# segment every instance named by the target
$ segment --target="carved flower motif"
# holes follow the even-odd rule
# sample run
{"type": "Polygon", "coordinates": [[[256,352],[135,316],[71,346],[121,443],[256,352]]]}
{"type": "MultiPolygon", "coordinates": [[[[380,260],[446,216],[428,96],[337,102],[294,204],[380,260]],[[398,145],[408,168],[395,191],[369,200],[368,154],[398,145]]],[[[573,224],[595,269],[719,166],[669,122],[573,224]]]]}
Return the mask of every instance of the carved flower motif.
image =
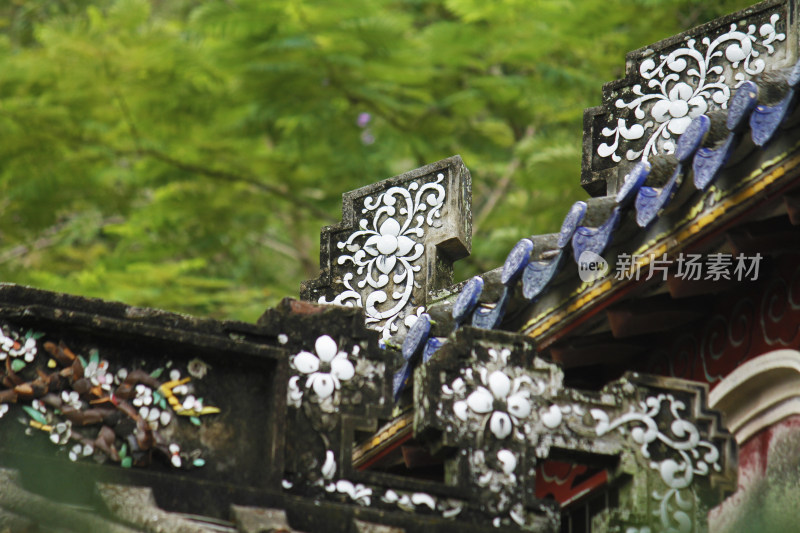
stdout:
{"type": "Polygon", "coordinates": [[[83,405],[78,392],[74,391],[69,391],[64,390],[61,394],[62,405],[65,407],[70,407],[76,410],[80,410],[83,405]]]}
{"type": "Polygon", "coordinates": [[[333,395],[334,391],[340,389],[342,381],[348,381],[354,377],[355,369],[352,363],[348,360],[346,351],[339,351],[335,341],[329,335],[322,335],[315,341],[315,349],[316,355],[306,351],[301,351],[293,357],[292,363],[297,370],[308,376],[305,384],[306,388],[312,387],[314,391],[321,400],[325,400],[333,395]]]}
{"type": "Polygon", "coordinates": [[[110,391],[111,384],[113,383],[113,376],[108,373],[109,364],[107,360],[97,361],[89,361],[89,363],[84,370],[84,377],[90,380],[93,386],[99,386],[106,391],[110,391]]]}
{"type": "Polygon", "coordinates": [[[514,426],[518,426],[530,415],[531,405],[527,390],[519,390],[519,382],[512,388],[512,381],[504,372],[497,370],[489,375],[486,381],[487,387],[480,386],[464,400],[453,403],[454,411],[457,417],[463,420],[468,419],[468,410],[474,413],[488,418],[489,429],[495,437],[502,440],[510,435],[514,426]]]}
{"type": "Polygon", "coordinates": [[[51,426],[50,431],[50,439],[54,444],[63,445],[68,442],[72,433],[71,430],[71,421],[67,420],[67,421],[57,423],[51,426]]]}
{"type": "Polygon", "coordinates": [[[776,13],[771,15],[768,23],[763,23],[758,30],[755,24],[732,23],[724,33],[704,36],[700,41],[690,38],[676,46],[667,49],[657,58],[654,53],[645,57],[638,66],[639,74],[646,83],[632,85],[629,94],[618,98],[614,104],[616,108],[633,111],[633,116],[614,115],[599,134],[608,141],[599,144],[596,153],[602,158],[610,157],[614,163],[621,161],[623,156],[630,161],[661,153],[675,153],[675,137],[684,133],[693,118],[713,108],[726,109],[731,96],[731,89],[737,88],[748,78],[763,73],[767,64],[764,57],[776,53],[774,44],[786,40],[786,33],[776,31],[781,14],[776,13]],[[648,113],[655,121],[645,120],[648,113]]]}
{"type": "Polygon", "coordinates": [[[708,106],[703,96],[697,93],[693,87],[684,82],[677,82],[666,94],[658,95],[658,100],[651,109],[652,116],[660,123],[667,122],[667,128],[671,133],[678,135],[683,134],[693,118],[706,112],[708,106]]]}
{"type": "Polygon", "coordinates": [[[425,247],[421,242],[429,228],[439,227],[446,191],[442,183],[445,178],[444,173],[438,172],[435,181],[412,181],[402,186],[391,186],[379,195],[364,197],[357,229],[335,244],[340,252],[335,260],[336,265],[351,265],[337,270],[341,280],[330,301],[326,295],[319,296],[319,303],[364,307],[367,326],[381,331],[384,341],[399,331],[399,321],[413,312],[412,294],[421,287],[415,276],[422,268],[422,264],[416,264],[425,252],[425,247]]]}
{"type": "Polygon", "coordinates": [[[378,233],[368,238],[364,245],[364,250],[372,256],[377,258],[376,263],[377,269],[386,274],[390,273],[394,268],[397,261],[397,257],[404,257],[408,255],[414,247],[415,243],[411,238],[401,234],[401,227],[397,220],[391,218],[387,218],[378,229],[378,233]]]}
{"type": "Polygon", "coordinates": [[[15,338],[17,335],[12,332],[10,336],[6,336],[0,329],[0,360],[5,360],[8,355],[15,358],[22,356],[25,362],[29,363],[33,361],[37,353],[36,341],[34,338],[20,339],[15,338]]]}

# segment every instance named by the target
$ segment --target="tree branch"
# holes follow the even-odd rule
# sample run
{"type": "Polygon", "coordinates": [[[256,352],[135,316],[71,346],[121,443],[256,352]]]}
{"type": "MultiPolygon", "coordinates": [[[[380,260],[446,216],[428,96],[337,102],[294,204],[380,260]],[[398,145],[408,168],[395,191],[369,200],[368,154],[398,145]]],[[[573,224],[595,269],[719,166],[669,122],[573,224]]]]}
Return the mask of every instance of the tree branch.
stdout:
{"type": "Polygon", "coordinates": [[[277,196],[298,207],[329,223],[334,223],[339,221],[312,203],[304,200],[292,194],[285,188],[263,182],[254,178],[216,169],[207,168],[200,165],[179,160],[154,149],[145,148],[131,151],[116,151],[120,155],[129,155],[148,156],[181,170],[202,175],[210,178],[229,183],[244,183],[250,185],[263,192],[277,196]]]}
{"type": "MultiPolygon", "coordinates": [[[[521,163],[519,156],[514,156],[507,166],[505,171],[498,183],[493,189],[492,193],[483,205],[475,217],[473,224],[473,235],[478,233],[479,228],[493,210],[500,199],[507,191],[510,185],[512,176],[518,169],[521,163]]],[[[520,141],[532,137],[534,133],[534,128],[529,126],[520,141]]]]}

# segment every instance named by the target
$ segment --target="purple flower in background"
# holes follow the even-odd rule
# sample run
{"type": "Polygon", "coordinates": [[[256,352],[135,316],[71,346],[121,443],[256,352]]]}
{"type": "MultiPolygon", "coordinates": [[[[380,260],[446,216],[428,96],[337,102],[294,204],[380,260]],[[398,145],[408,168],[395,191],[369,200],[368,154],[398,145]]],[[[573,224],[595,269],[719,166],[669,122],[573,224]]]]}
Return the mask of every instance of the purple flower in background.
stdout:
{"type": "Polygon", "coordinates": [[[361,112],[363,113],[359,113],[357,120],[357,125],[362,128],[364,128],[368,125],[371,120],[371,116],[370,114],[366,112],[361,112]]]}

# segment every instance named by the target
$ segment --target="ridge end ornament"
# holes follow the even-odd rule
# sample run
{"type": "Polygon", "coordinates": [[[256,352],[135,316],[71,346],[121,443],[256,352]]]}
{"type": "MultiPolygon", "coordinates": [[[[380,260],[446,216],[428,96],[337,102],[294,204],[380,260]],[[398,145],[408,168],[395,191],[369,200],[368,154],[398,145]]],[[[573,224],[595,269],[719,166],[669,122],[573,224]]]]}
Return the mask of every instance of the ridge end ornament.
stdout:
{"type": "Polygon", "coordinates": [[[787,22],[793,17],[791,2],[777,0],[735,13],[627,54],[625,78],[604,85],[602,105],[584,111],[584,143],[581,185],[594,196],[612,193],[621,185],[621,179],[637,161],[656,155],[674,153],[678,139],[695,117],[716,110],[725,110],[737,88],[747,81],[767,71],[793,65],[798,52],[796,29],[787,22]]]}
{"type": "Polygon", "coordinates": [[[323,228],[321,235],[320,277],[301,284],[301,298],[312,302],[364,308],[366,325],[380,332],[383,340],[406,331],[427,308],[429,292],[452,284],[452,263],[470,254],[471,242],[471,180],[469,172],[458,155],[344,194],[342,223],[323,228]]]}

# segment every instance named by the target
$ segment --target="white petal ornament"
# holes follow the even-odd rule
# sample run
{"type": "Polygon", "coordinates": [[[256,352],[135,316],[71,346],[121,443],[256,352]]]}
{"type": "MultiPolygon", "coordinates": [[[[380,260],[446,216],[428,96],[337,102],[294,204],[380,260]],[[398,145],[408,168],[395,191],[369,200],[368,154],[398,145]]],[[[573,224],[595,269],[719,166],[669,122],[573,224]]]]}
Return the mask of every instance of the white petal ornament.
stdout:
{"type": "Polygon", "coordinates": [[[408,255],[414,247],[416,243],[411,238],[404,236],[399,236],[397,239],[397,248],[396,255],[402,257],[408,255]]]}
{"type": "Polygon", "coordinates": [[[299,371],[305,374],[312,374],[318,370],[320,361],[319,358],[307,351],[302,351],[295,356],[294,361],[294,365],[297,369],[299,371]]]}
{"type": "Polygon", "coordinates": [[[330,362],[337,354],[337,346],[333,338],[328,335],[323,335],[318,337],[315,343],[315,349],[320,361],[330,362]]]}
{"type": "Polygon", "coordinates": [[[331,363],[331,373],[340,380],[345,381],[352,379],[356,373],[353,365],[347,358],[346,354],[340,353],[331,363]]]}
{"type": "Polygon", "coordinates": [[[333,377],[329,374],[320,373],[316,373],[308,380],[313,382],[313,389],[320,399],[326,399],[332,395],[335,389],[335,385],[333,377]]]}
{"type": "Polygon", "coordinates": [[[525,392],[518,392],[508,398],[507,402],[509,413],[518,419],[524,419],[528,417],[531,411],[531,404],[525,392]]]}
{"type": "Polygon", "coordinates": [[[513,473],[516,468],[517,464],[517,459],[515,455],[512,451],[506,449],[502,449],[497,452],[497,456],[498,460],[502,466],[503,473],[509,474],[513,473]]]}
{"type": "Polygon", "coordinates": [[[392,218],[388,218],[380,225],[379,232],[382,237],[389,236],[397,237],[400,233],[401,228],[399,222],[392,218]]]}
{"type": "Polygon", "coordinates": [[[500,440],[504,439],[510,435],[513,428],[513,424],[508,414],[500,411],[496,411],[492,414],[489,425],[491,432],[500,440]]]}
{"type": "Polygon", "coordinates": [[[467,404],[472,411],[478,414],[484,414],[488,413],[492,410],[493,398],[490,392],[485,388],[479,386],[467,399],[467,404]]]}
{"type": "Polygon", "coordinates": [[[468,407],[466,401],[458,401],[453,404],[453,410],[456,417],[465,422],[468,418],[468,407]]]}
{"type": "Polygon", "coordinates": [[[394,268],[396,264],[397,260],[394,255],[390,255],[386,256],[382,255],[377,258],[376,265],[380,271],[386,274],[390,273],[394,268]]]}
{"type": "Polygon", "coordinates": [[[562,421],[562,413],[560,408],[556,405],[552,405],[549,409],[541,413],[540,417],[541,417],[542,422],[547,428],[554,429],[560,425],[562,421]]]}
{"type": "Polygon", "coordinates": [[[503,372],[498,370],[491,374],[488,379],[488,386],[495,398],[500,399],[505,399],[509,394],[511,385],[511,381],[507,375],[503,372]]]}

